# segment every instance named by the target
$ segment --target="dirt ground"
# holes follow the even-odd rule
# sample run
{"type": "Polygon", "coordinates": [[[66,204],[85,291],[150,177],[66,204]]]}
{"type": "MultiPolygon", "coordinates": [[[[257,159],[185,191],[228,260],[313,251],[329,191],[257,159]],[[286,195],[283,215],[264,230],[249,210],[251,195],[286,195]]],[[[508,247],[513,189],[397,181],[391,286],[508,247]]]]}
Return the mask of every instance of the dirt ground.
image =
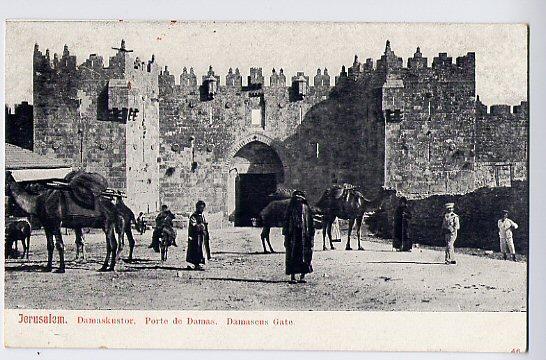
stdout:
{"type": "MultiPolygon", "coordinates": [[[[504,261],[494,258],[457,253],[457,266],[446,266],[443,262],[443,252],[437,249],[418,248],[409,253],[392,252],[390,243],[367,236],[363,244],[365,251],[344,251],[344,244],[336,243],[337,250],[322,251],[322,235],[317,232],[313,262],[314,272],[308,276],[308,284],[289,284],[284,273],[284,256],[280,229],[272,229],[271,240],[276,254],[261,254],[260,228],[230,228],[221,230],[212,230],[211,243],[213,260],[207,263],[204,271],[186,271],[185,254],[185,230],[178,230],[179,248],[171,247],[168,260],[162,263],[158,254],[147,248],[151,237],[151,231],[136,236],[135,262],[131,263],[120,263],[114,273],[98,273],[105,253],[105,244],[101,233],[86,234],[88,259],[85,263],[72,261],[75,255],[74,235],[64,236],[67,252],[67,273],[61,274],[40,272],[47,260],[45,236],[40,232],[32,236],[30,260],[7,260],[5,266],[5,308],[109,309],[278,310],[355,310],[398,311],[526,311],[526,284],[527,264],[525,260],[518,262],[504,261]]],[[[122,255],[128,256],[127,244],[122,255]]],[[[356,238],[351,244],[356,248],[356,238]]]]}

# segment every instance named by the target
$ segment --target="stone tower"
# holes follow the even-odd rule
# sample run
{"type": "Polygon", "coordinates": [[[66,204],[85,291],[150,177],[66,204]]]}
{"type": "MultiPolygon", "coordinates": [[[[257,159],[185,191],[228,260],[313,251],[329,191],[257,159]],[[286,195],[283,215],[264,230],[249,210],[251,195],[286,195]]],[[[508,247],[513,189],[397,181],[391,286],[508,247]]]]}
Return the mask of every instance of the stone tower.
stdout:
{"type": "Polygon", "coordinates": [[[70,161],[74,167],[101,174],[106,177],[111,187],[125,191],[127,195],[127,204],[135,211],[154,211],[159,207],[158,132],[159,127],[158,84],[158,70],[154,58],[147,62],[131,56],[123,40],[114,57],[110,58],[108,67],[104,65],[102,57],[92,54],[82,65],[76,66],[76,59],[65,46],[62,56],[55,54],[52,61],[47,49],[44,55],[35,44],[33,68],[35,135],[35,151],[41,154],[51,154],[70,161]]]}

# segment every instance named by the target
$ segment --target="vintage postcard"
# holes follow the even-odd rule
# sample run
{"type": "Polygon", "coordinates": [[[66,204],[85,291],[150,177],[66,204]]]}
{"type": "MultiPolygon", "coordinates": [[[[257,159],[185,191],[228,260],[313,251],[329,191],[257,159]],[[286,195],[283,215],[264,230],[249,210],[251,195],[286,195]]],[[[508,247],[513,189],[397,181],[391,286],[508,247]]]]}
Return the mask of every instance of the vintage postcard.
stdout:
{"type": "Polygon", "coordinates": [[[527,263],[529,239],[529,116],[527,79],[528,27],[522,24],[404,24],[400,23],[36,21],[6,22],[5,111],[5,281],[4,338],[6,347],[225,349],[523,352],[527,350],[527,263]]]}

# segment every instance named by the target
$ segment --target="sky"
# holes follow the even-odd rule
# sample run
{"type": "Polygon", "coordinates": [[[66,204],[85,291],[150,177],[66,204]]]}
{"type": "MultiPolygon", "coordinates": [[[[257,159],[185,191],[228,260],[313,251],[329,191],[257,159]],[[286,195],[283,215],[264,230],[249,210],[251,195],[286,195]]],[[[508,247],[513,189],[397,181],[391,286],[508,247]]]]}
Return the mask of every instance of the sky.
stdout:
{"type": "Polygon", "coordinates": [[[133,56],[138,56],[143,61],[150,60],[152,53],[161,67],[167,66],[177,79],[183,67],[193,67],[199,79],[211,65],[223,84],[229,67],[240,69],[244,83],[251,67],[262,67],[268,85],[272,68],[283,68],[288,79],[300,70],[313,77],[318,68],[327,68],[332,79],[339,73],[342,65],[350,66],[356,54],[363,63],[368,56],[377,61],[384,52],[386,40],[390,40],[392,49],[404,60],[404,67],[419,45],[430,66],[438,52],[446,52],[454,59],[469,52],[476,52],[476,91],[485,105],[504,104],[515,105],[527,99],[527,26],[519,24],[452,24],[382,23],[228,22],[187,22],[65,21],[8,21],[6,25],[6,58],[5,80],[6,104],[11,105],[25,101],[32,103],[32,59],[34,44],[38,44],[42,53],[48,47],[52,58],[54,53],[62,54],[64,44],[68,45],[71,54],[77,56],[77,63],[81,65],[90,54],[103,55],[106,65],[123,38],[128,49],[134,50],[133,56]]]}

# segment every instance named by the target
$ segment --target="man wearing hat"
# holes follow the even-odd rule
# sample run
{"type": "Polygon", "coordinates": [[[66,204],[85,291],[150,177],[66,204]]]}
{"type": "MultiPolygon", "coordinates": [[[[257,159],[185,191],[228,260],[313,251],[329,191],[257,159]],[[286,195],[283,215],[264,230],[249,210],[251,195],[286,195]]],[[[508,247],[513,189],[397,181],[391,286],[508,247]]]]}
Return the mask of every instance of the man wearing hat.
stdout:
{"type": "Polygon", "coordinates": [[[460,228],[459,216],[454,213],[454,203],[446,203],[445,206],[446,211],[443,218],[442,228],[446,245],[445,256],[445,263],[449,265],[450,264],[456,264],[454,257],[454,243],[456,240],[458,231],[460,228]]]}
{"type": "Polygon", "coordinates": [[[508,218],[508,210],[502,210],[502,214],[501,219],[498,220],[498,224],[500,241],[500,251],[502,252],[504,260],[507,260],[507,251],[509,251],[511,255],[512,260],[516,262],[515,249],[513,238],[512,229],[516,229],[519,227],[515,222],[508,218]]]}
{"type": "Polygon", "coordinates": [[[311,264],[313,252],[315,228],[314,230],[313,218],[310,207],[307,202],[305,195],[302,191],[294,191],[285,217],[282,232],[285,238],[284,243],[286,251],[285,266],[286,274],[291,276],[290,283],[296,283],[296,274],[300,274],[300,278],[297,282],[302,283],[306,283],[305,275],[314,271],[311,264]]]}

